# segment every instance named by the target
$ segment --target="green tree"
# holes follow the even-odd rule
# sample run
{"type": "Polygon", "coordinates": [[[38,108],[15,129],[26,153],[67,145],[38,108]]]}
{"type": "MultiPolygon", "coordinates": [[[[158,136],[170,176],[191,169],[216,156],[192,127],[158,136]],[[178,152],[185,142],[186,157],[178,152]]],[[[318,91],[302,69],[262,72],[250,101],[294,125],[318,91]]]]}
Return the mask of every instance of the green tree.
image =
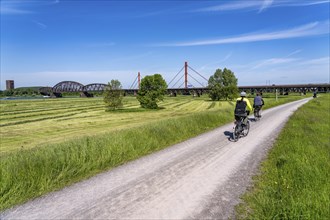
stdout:
{"type": "Polygon", "coordinates": [[[210,77],[208,82],[209,94],[210,98],[214,101],[215,100],[225,99],[226,100],[235,98],[238,92],[237,81],[238,81],[234,74],[231,70],[224,68],[223,72],[221,69],[217,69],[213,76],[210,77]]]}
{"type": "Polygon", "coordinates": [[[137,95],[137,98],[140,103],[141,107],[151,109],[157,109],[158,107],[157,102],[161,101],[163,100],[167,90],[167,84],[166,82],[160,74],[155,74],[153,75],[144,77],[141,81],[140,88],[137,95]]]}
{"type": "Polygon", "coordinates": [[[117,80],[111,80],[111,82],[109,82],[104,92],[104,101],[106,105],[106,107],[110,110],[116,110],[117,108],[121,108],[123,105],[122,101],[123,97],[123,93],[121,83],[117,80]]]}
{"type": "Polygon", "coordinates": [[[12,89],[8,90],[5,90],[3,93],[4,96],[13,96],[14,94],[14,90],[12,89]]]}

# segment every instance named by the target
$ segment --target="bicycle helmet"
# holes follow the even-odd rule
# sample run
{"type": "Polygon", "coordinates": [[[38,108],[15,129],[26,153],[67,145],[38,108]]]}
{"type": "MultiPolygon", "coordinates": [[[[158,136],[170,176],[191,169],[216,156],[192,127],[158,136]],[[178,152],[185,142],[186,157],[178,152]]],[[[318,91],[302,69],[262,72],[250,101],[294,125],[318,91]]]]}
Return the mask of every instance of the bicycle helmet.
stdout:
{"type": "Polygon", "coordinates": [[[242,97],[246,97],[246,91],[245,93],[244,91],[240,93],[241,98],[242,97]]]}

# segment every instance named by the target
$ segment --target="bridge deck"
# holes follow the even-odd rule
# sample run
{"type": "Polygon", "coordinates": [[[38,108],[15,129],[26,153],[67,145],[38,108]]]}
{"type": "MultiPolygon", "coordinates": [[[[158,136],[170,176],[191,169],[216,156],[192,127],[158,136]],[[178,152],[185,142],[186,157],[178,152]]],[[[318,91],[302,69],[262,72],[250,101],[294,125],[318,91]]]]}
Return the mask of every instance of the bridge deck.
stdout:
{"type": "MultiPolygon", "coordinates": [[[[330,84],[326,83],[322,84],[299,84],[277,85],[267,85],[245,86],[238,86],[239,91],[244,91],[254,93],[258,91],[263,92],[275,92],[276,89],[280,92],[305,92],[312,91],[316,90],[320,92],[330,92],[330,84]]],[[[101,83],[97,83],[89,84],[85,86],[77,82],[68,81],[64,81],[57,84],[53,87],[44,87],[40,89],[40,93],[44,94],[48,93],[59,94],[65,92],[79,92],[84,93],[87,97],[89,92],[102,92],[106,88],[106,84],[101,83]]],[[[200,93],[208,92],[209,89],[206,87],[191,87],[189,88],[168,88],[168,93],[189,93],[193,92],[200,93]]],[[[138,89],[123,89],[124,93],[131,94],[137,93],[138,89]]]]}

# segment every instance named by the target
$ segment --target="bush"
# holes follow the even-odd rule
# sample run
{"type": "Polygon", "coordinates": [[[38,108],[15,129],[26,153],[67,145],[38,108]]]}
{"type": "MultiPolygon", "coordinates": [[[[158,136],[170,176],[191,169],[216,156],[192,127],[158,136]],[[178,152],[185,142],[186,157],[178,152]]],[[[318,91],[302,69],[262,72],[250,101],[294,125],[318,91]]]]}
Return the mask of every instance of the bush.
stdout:
{"type": "Polygon", "coordinates": [[[167,86],[166,82],[160,74],[155,74],[151,76],[147,76],[142,79],[141,82],[140,88],[138,92],[137,98],[140,103],[141,107],[151,109],[157,109],[158,107],[157,102],[161,101],[163,100],[166,93],[167,86]]]}
{"type": "Polygon", "coordinates": [[[123,97],[122,87],[120,82],[117,80],[111,80],[111,82],[109,82],[104,92],[104,101],[106,105],[106,107],[110,110],[116,110],[117,108],[121,108],[123,105],[122,101],[123,97]]]}

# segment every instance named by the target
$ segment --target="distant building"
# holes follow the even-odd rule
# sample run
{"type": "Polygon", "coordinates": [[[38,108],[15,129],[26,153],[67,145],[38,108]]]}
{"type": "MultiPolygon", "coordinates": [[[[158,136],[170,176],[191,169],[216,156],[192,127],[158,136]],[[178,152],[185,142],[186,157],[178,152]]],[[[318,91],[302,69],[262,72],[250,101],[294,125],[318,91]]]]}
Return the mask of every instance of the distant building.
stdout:
{"type": "Polygon", "coordinates": [[[14,80],[6,80],[6,90],[9,90],[14,89],[14,80]]]}

